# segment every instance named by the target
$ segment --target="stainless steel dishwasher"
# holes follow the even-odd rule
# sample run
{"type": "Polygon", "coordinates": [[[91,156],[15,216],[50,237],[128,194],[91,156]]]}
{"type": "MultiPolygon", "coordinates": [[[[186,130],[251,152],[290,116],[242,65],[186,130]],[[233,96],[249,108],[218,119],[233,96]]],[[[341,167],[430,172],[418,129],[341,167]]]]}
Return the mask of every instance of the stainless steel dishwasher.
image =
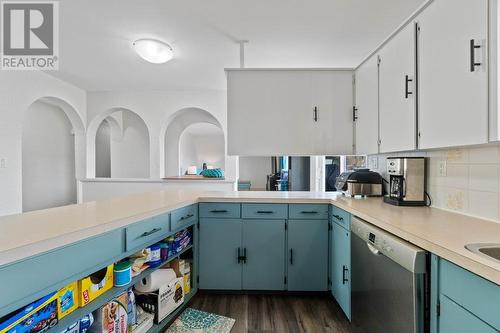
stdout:
{"type": "Polygon", "coordinates": [[[428,322],[426,314],[428,294],[426,270],[427,266],[427,255],[425,251],[397,237],[353,216],[351,229],[352,299],[352,323],[354,332],[373,333],[381,332],[388,333],[427,332],[428,322]]]}

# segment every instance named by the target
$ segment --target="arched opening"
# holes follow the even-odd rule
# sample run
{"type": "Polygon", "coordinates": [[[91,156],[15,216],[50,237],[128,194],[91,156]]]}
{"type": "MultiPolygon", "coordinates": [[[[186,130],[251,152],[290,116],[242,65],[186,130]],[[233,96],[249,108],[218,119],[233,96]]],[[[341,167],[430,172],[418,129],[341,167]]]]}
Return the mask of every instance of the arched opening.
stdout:
{"type": "Polygon", "coordinates": [[[82,145],[84,129],[83,122],[74,108],[63,100],[53,97],[45,97],[37,100],[29,106],[24,116],[22,136],[22,208],[24,212],[77,203],[77,190],[76,179],[83,174],[83,154],[82,145]]]}
{"type": "Polygon", "coordinates": [[[209,168],[224,168],[225,163],[224,144],[224,134],[222,130],[215,125],[208,123],[195,123],[187,127],[181,134],[179,141],[179,166],[181,175],[186,174],[191,167],[196,167],[198,170],[202,168],[204,164],[209,168]]]}
{"type": "Polygon", "coordinates": [[[95,134],[95,176],[109,178],[149,178],[150,174],[150,150],[149,131],[143,119],[133,112],[125,109],[119,109],[107,115],[100,122],[95,134]]]}
{"type": "MultiPolygon", "coordinates": [[[[199,126],[211,125],[216,127],[222,135],[224,157],[219,165],[224,169],[225,165],[225,141],[223,128],[218,120],[209,112],[199,108],[192,107],[179,110],[170,116],[164,123],[160,133],[161,142],[160,143],[160,158],[164,158],[160,162],[160,171],[161,177],[170,176],[177,176],[182,175],[185,171],[181,165],[181,150],[180,140],[182,135],[187,128],[195,124],[205,124],[199,126]]],[[[197,139],[198,142],[203,139],[197,139]]],[[[211,128],[213,132],[215,130],[211,128]]]]}

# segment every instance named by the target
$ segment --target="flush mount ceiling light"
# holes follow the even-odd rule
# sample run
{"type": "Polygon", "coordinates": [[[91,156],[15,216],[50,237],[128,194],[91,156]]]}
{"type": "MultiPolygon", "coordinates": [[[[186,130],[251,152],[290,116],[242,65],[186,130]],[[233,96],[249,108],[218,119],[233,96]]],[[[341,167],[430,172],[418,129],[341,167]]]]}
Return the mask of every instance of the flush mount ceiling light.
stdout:
{"type": "Polygon", "coordinates": [[[159,64],[167,62],[173,58],[173,49],[167,44],[161,41],[153,39],[138,39],[133,44],[134,49],[139,56],[145,60],[152,63],[159,64]]]}

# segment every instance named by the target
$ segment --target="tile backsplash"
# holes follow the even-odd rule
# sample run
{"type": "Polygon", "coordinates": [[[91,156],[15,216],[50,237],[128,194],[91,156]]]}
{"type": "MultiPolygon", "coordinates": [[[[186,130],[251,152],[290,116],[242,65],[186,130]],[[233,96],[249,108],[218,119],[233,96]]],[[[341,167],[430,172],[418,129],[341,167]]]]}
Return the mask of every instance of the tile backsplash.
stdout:
{"type": "Polygon", "coordinates": [[[386,172],[386,158],[390,156],[427,156],[427,191],[431,197],[433,207],[449,210],[500,222],[500,145],[487,145],[478,147],[405,153],[370,155],[367,160],[370,168],[382,174],[385,179],[389,178],[386,172]]]}

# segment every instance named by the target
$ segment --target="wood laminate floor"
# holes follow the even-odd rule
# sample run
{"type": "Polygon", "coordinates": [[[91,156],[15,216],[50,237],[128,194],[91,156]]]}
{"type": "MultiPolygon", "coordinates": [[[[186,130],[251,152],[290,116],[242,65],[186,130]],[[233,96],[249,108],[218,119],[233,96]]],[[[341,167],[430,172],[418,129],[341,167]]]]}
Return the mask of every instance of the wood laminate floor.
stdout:
{"type": "Polygon", "coordinates": [[[224,295],[199,292],[187,306],[197,309],[237,319],[231,333],[264,333],[277,332],[289,333],[301,332],[314,333],[327,332],[346,333],[351,331],[349,322],[338,305],[330,296],[303,296],[281,295],[224,295]]]}

